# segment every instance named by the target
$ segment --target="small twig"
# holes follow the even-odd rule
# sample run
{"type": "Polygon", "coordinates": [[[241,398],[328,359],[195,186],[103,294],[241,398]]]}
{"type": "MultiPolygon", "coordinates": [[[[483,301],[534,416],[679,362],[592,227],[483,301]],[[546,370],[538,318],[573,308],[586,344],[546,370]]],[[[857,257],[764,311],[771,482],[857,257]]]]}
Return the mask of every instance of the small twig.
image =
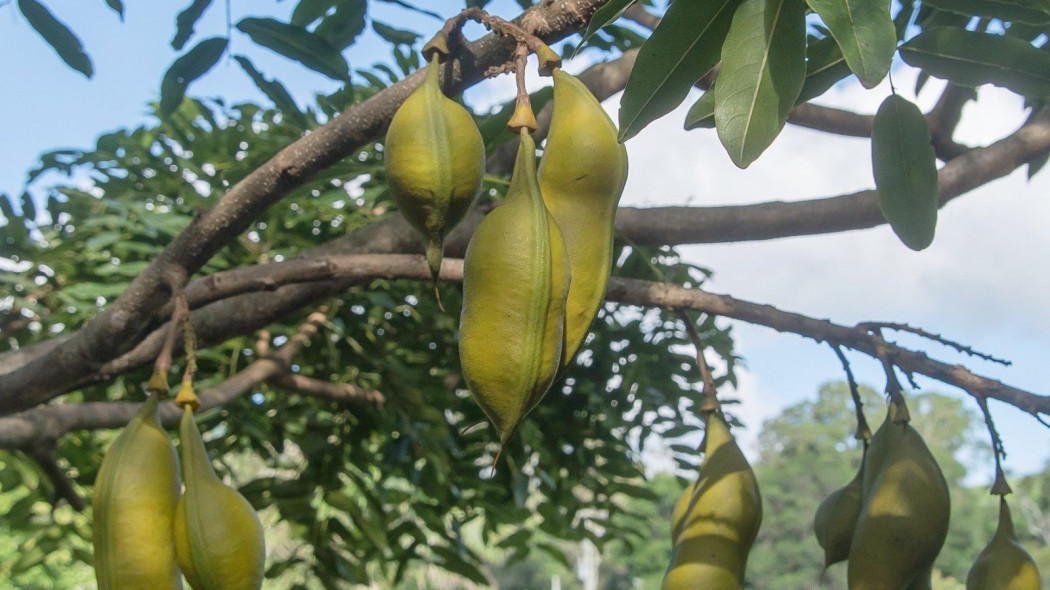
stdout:
{"type": "Polygon", "coordinates": [[[698,408],[700,414],[720,410],[721,406],[718,400],[713,375],[704,355],[704,344],[696,330],[691,319],[686,311],[680,309],[675,311],[684,324],[686,331],[696,350],[696,362],[700,372],[703,386],[702,394],[703,398],[698,408]]]}
{"type": "Polygon", "coordinates": [[[998,495],[1005,495],[1011,493],[1012,491],[1006,479],[1004,471],[1002,467],[1002,460],[1006,458],[1005,448],[996,428],[988,407],[987,401],[985,397],[971,392],[971,394],[976,400],[982,412],[987,429],[991,440],[996,472],[995,479],[992,485],[990,493],[998,495]]]}
{"type": "Polygon", "coordinates": [[[54,496],[51,503],[57,507],[58,502],[65,499],[73,509],[79,512],[86,508],[86,502],[80,495],[66,472],[58,464],[52,454],[54,447],[52,443],[41,443],[26,449],[27,456],[37,463],[54,486],[54,496]]]}
{"type": "Polygon", "coordinates": [[[147,387],[148,391],[152,394],[166,397],[169,392],[167,377],[172,365],[172,356],[177,337],[183,322],[187,321],[189,317],[189,308],[185,293],[185,286],[187,279],[185,272],[181,270],[171,270],[166,277],[172,303],[171,321],[163,345],[154,362],[154,370],[147,387]]]}
{"type": "Polygon", "coordinates": [[[895,370],[895,365],[888,350],[885,341],[877,330],[873,335],[878,338],[876,346],[876,356],[881,363],[887,379],[886,392],[890,398],[890,402],[897,407],[896,422],[905,423],[910,422],[910,417],[903,394],[902,389],[895,370]]]}
{"type": "Polygon", "coordinates": [[[858,323],[856,328],[872,332],[884,329],[888,329],[915,334],[919,336],[947,346],[961,353],[1005,366],[1011,366],[1012,362],[1008,360],[999,358],[989,354],[977,351],[971,347],[946,338],[941,335],[902,323],[892,322],[880,322],[873,321],[858,323]]]}
{"type": "Polygon", "coordinates": [[[863,411],[863,403],[861,399],[858,385],[856,381],[849,362],[841,348],[838,344],[830,343],[829,344],[839,359],[846,375],[849,388],[854,404],[857,427],[855,439],[866,442],[871,438],[872,434],[863,411]]]}
{"type": "Polygon", "coordinates": [[[381,409],[385,402],[385,396],[377,390],[367,390],[354,384],[346,383],[336,383],[315,379],[291,372],[285,372],[272,377],[270,381],[282,387],[311,397],[315,397],[343,403],[360,404],[369,404],[381,409]]]}

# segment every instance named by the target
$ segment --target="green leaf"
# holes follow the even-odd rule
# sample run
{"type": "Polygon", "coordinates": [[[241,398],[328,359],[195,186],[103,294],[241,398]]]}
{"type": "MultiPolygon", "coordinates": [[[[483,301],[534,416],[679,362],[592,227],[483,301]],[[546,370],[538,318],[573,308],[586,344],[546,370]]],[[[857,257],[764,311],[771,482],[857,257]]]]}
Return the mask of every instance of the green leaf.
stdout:
{"type": "Polygon", "coordinates": [[[924,0],[923,4],[929,7],[961,14],[968,16],[978,16],[996,18],[1006,22],[1019,22],[1037,25],[1050,23],[1050,6],[1042,0],[924,0]]]}
{"type": "Polygon", "coordinates": [[[339,51],[321,37],[310,32],[302,27],[280,22],[273,19],[249,17],[243,19],[237,24],[237,28],[251,37],[254,42],[289,58],[298,61],[308,68],[341,82],[349,82],[349,66],[339,51]]]}
{"type": "Polygon", "coordinates": [[[640,49],[623,94],[619,114],[619,140],[623,142],[636,134],[652,121],[676,108],[684,99],[693,85],[718,62],[720,52],[740,0],[715,0],[710,2],[676,2],[671,5],[660,23],[640,49]]]}
{"type": "Polygon", "coordinates": [[[214,37],[202,41],[172,64],[165,74],[161,84],[161,96],[159,113],[160,119],[165,119],[177,110],[183,99],[189,84],[211,69],[218,61],[225,51],[228,43],[226,38],[214,37]]]}
{"type": "Polygon", "coordinates": [[[574,53],[579,51],[597,31],[619,19],[629,6],[637,0],[611,0],[596,11],[589,22],[580,42],[577,46],[574,53]]]}
{"type": "Polygon", "coordinates": [[[925,118],[917,106],[898,95],[891,95],[883,101],[874,118],[871,138],[873,171],[880,210],[902,242],[912,250],[922,250],[930,245],[934,237],[938,208],[936,160],[925,118]]]}
{"type": "Polygon", "coordinates": [[[714,93],[712,88],[707,91],[692,105],[685,118],[684,129],[689,130],[700,128],[715,128],[714,113],[714,93]]]}
{"type": "Polygon", "coordinates": [[[838,45],[831,36],[809,42],[807,49],[807,68],[805,81],[796,103],[801,104],[823,94],[838,82],[849,75],[851,71],[838,45]]]}
{"type": "Polygon", "coordinates": [[[415,12],[438,19],[440,21],[444,22],[446,19],[439,14],[431,11],[420,8],[403,0],[378,0],[387,3],[394,4],[415,12]]]}
{"type": "Polygon", "coordinates": [[[337,0],[300,0],[293,11],[290,22],[294,25],[298,26],[307,27],[323,17],[335,4],[337,0]]]}
{"type": "Polygon", "coordinates": [[[988,83],[1004,87],[1026,96],[1043,97],[1050,95],[1050,55],[1015,37],[973,32],[953,27],[937,27],[925,31],[900,47],[901,56],[908,64],[925,70],[935,77],[947,79],[958,85],[972,87],[988,83]]]}
{"type": "Polygon", "coordinates": [[[807,0],[808,5],[819,14],[841,49],[847,64],[866,88],[873,88],[887,75],[896,47],[896,33],[889,9],[890,2],[886,0],[807,0]]]}
{"type": "Polygon", "coordinates": [[[204,12],[211,5],[212,0],[193,0],[189,6],[177,15],[176,20],[176,33],[171,42],[172,47],[177,50],[181,50],[192,35],[196,24],[204,12]]]}
{"type": "Polygon", "coordinates": [[[122,21],[124,21],[124,6],[122,0],[106,0],[107,6],[117,13],[122,21]]]}
{"type": "Polygon", "coordinates": [[[93,66],[80,41],[68,27],[53,16],[47,8],[35,0],[18,0],[18,8],[29,23],[58,54],[61,59],[70,67],[89,78],[93,77],[93,66]]]}
{"type": "Polygon", "coordinates": [[[397,45],[406,45],[411,46],[419,39],[420,35],[412,31],[404,30],[396,28],[373,19],[372,22],[372,28],[379,36],[390,43],[397,45]]]}
{"type": "Polygon", "coordinates": [[[367,4],[366,0],[347,0],[338,3],[334,13],[324,18],[314,31],[316,35],[320,36],[332,46],[341,50],[351,45],[359,34],[363,31],[366,23],[366,12],[367,4]]]}
{"type": "Polygon", "coordinates": [[[286,117],[296,122],[299,126],[304,128],[308,126],[307,120],[287,90],[279,81],[266,79],[264,75],[256,69],[250,60],[246,56],[235,55],[234,58],[254,83],[275,105],[286,117]]]}
{"type": "Polygon", "coordinates": [[[36,208],[30,195],[28,192],[23,192],[21,199],[22,215],[23,218],[31,223],[35,221],[37,214],[36,208]]]}
{"type": "Polygon", "coordinates": [[[715,90],[715,119],[719,137],[733,162],[740,168],[746,168],[770,145],[785,124],[787,115],[800,93],[805,77],[805,5],[803,0],[745,0],[737,10],[722,50],[722,64],[715,90]]]}

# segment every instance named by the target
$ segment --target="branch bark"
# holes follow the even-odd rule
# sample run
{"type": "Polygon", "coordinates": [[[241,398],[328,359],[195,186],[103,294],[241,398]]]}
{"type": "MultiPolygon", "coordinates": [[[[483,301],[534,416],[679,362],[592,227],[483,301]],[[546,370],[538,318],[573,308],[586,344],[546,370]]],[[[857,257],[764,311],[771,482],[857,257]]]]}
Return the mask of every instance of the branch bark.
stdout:
{"type": "MultiPolygon", "coordinates": [[[[1039,419],[1050,414],[1050,396],[1032,393],[974,373],[962,365],[954,365],[931,358],[924,353],[899,346],[860,325],[851,327],[731,297],[672,284],[620,278],[611,278],[607,292],[607,300],[632,305],[694,311],[739,320],[854,350],[875,358],[885,358],[907,373],[920,374],[957,387],[976,397],[993,398],[1007,403],[1039,419]]],[[[92,403],[55,405],[37,408],[18,415],[0,418],[0,448],[20,448],[45,440],[53,440],[69,431],[123,427],[139,406],[137,403],[92,403]]],[[[258,382],[274,378],[283,372],[290,362],[292,356],[309,337],[296,336],[272,357],[257,360],[222,385],[200,394],[202,407],[214,407],[226,403],[247,391],[258,382]]],[[[427,280],[430,273],[423,258],[415,255],[375,255],[353,257],[361,267],[384,268],[382,276],[427,280]]],[[[443,280],[462,281],[462,261],[446,258],[440,275],[443,280]]],[[[174,426],[180,413],[169,401],[161,407],[162,422],[174,426]]],[[[350,258],[340,260],[332,258],[329,268],[336,269],[349,266],[350,258]]],[[[283,278],[295,281],[294,267],[288,266],[283,278]]],[[[312,385],[298,391],[307,392],[312,385]]]]}

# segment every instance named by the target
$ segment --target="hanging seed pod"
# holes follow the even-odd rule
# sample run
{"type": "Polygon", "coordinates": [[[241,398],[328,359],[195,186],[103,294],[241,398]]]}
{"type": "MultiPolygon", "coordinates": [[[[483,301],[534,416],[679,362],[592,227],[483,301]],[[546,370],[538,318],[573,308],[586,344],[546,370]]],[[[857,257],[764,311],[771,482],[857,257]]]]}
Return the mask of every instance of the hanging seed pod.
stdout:
{"type": "Polygon", "coordinates": [[[534,140],[526,133],[522,133],[514,170],[505,201],[484,218],[468,245],[464,261],[463,301],[459,348],[464,378],[473,396],[497,430],[501,442],[506,443],[525,415],[536,405],[552,384],[561,360],[565,305],[570,280],[567,255],[558,226],[544,206],[536,178],[534,140]]]}
{"type": "Polygon", "coordinates": [[[847,484],[828,495],[819,505],[814,518],[814,529],[817,539],[825,554],[824,568],[847,559],[856,523],[862,508],[862,486],[865,460],[863,455],[861,465],[853,479],[847,484]]]}
{"type": "Polygon", "coordinates": [[[405,101],[394,115],[386,135],[384,163],[390,190],[406,220],[424,236],[427,242],[426,256],[432,277],[437,280],[443,254],[443,243],[446,236],[462,219],[473,203],[481,187],[484,162],[484,145],[479,131],[470,113],[462,106],[444,95],[440,86],[439,75],[441,51],[429,51],[430,61],[424,82],[405,101]]]}
{"type": "Polygon", "coordinates": [[[570,364],[583,341],[603,300],[612,264],[614,217],[627,177],[627,151],[617,140],[617,129],[598,101],[578,78],[555,68],[553,106],[550,130],[538,170],[539,183],[544,202],[561,229],[569,257],[572,280],[566,305],[565,342],[561,363],[562,369],[570,364]]]}
{"type": "Polygon", "coordinates": [[[675,511],[677,519],[673,517],[672,534],[674,545],[669,566],[663,582],[662,590],[691,590],[700,589],[739,590],[743,588],[745,568],[749,552],[760,527],[762,515],[761,499],[754,473],[732,436],[723,418],[716,411],[707,415],[705,453],[697,482],[686,490],[675,511]]]}
{"type": "Polygon", "coordinates": [[[199,430],[193,418],[193,409],[186,405],[180,424],[181,447],[186,491],[178,503],[174,524],[176,553],[179,565],[193,590],[258,590],[261,586],[264,572],[265,550],[263,530],[254,509],[240,493],[223,483],[213,471],[199,430]]]}
{"type": "Polygon", "coordinates": [[[171,441],[157,420],[158,398],[152,394],[108,450],[100,467],[93,493],[93,528],[94,566],[99,590],[174,590],[182,587],[176,564],[175,547],[172,532],[179,487],[178,461],[171,441]]]}
{"type": "Polygon", "coordinates": [[[967,576],[966,590],[1041,590],[1042,584],[1038,568],[1029,553],[1018,543],[1014,529],[1011,512],[1005,497],[1000,496],[1000,502],[998,526],[991,541],[978,555],[967,576]]]}

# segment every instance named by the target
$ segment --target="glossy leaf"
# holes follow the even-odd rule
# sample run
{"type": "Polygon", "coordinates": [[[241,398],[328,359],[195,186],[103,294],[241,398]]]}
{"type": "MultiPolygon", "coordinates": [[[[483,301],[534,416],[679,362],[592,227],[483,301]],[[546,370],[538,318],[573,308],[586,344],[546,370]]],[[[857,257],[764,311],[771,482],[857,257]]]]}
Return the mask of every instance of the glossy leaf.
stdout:
{"type": "Polygon", "coordinates": [[[808,5],[819,15],[838,44],[848,65],[865,87],[871,88],[878,84],[887,74],[896,48],[896,34],[888,0],[807,0],[808,5]]]}
{"type": "Polygon", "coordinates": [[[1006,22],[1018,22],[1038,25],[1050,23],[1050,5],[1041,0],[924,0],[923,4],[932,8],[959,13],[968,16],[978,16],[996,18],[1006,22]]]}
{"type": "Polygon", "coordinates": [[[899,48],[901,56],[908,64],[922,69],[936,77],[946,79],[958,85],[972,87],[988,83],[1004,87],[1021,94],[1034,97],[1045,97],[1050,95],[1050,53],[1037,49],[1020,38],[975,32],[953,27],[939,27],[926,30],[899,48]]]}
{"type": "Polygon", "coordinates": [[[285,116],[294,121],[302,127],[307,127],[306,119],[285,87],[279,81],[266,79],[264,75],[256,69],[251,61],[246,57],[237,54],[234,58],[253,82],[275,105],[285,116]]]}
{"type": "Polygon", "coordinates": [[[880,210],[902,242],[912,250],[922,250],[930,245],[934,237],[938,208],[936,160],[925,118],[917,106],[898,95],[891,95],[884,100],[874,118],[872,132],[872,163],[880,210]]]}
{"type": "Polygon", "coordinates": [[[254,42],[284,56],[299,62],[311,69],[338,81],[349,82],[349,66],[339,51],[321,37],[312,33],[304,28],[267,18],[248,17],[243,19],[237,24],[237,28],[251,37],[254,42]]]}
{"type": "Polygon", "coordinates": [[[117,13],[122,21],[124,20],[124,6],[122,0],[106,0],[107,6],[117,13]]]}
{"type": "Polygon", "coordinates": [[[805,5],[803,0],[745,0],[737,10],[722,50],[722,63],[715,91],[715,119],[719,137],[733,162],[740,168],[746,168],[769,146],[784,126],[788,114],[800,93],[805,79],[805,5]]]}
{"type": "Polygon", "coordinates": [[[194,27],[205,11],[211,4],[212,0],[193,0],[189,6],[179,13],[176,19],[176,32],[174,37],[171,42],[172,47],[177,50],[181,50],[194,32],[194,27]]]}
{"type": "Polygon", "coordinates": [[[367,3],[365,0],[346,0],[337,4],[335,12],[325,17],[314,31],[314,34],[320,36],[332,46],[340,50],[350,46],[365,27],[367,3]]]}
{"type": "Polygon", "coordinates": [[[611,0],[596,11],[587,26],[580,42],[576,48],[575,53],[584,47],[590,38],[601,29],[619,19],[629,6],[633,4],[636,0],[611,0]]]}
{"type": "Polygon", "coordinates": [[[717,63],[735,11],[739,4],[739,0],[716,0],[709,2],[676,2],[671,4],[660,23],[640,49],[623,94],[619,114],[619,138],[621,142],[632,137],[652,121],[676,108],[684,99],[693,85],[717,63]]]}
{"type": "Polygon", "coordinates": [[[812,41],[808,44],[807,51],[806,76],[796,104],[804,103],[823,94],[838,82],[851,74],[851,70],[846,62],[838,45],[831,36],[812,41]]]}
{"type": "Polygon", "coordinates": [[[419,39],[420,34],[411,31],[396,28],[373,19],[372,22],[372,27],[376,34],[390,43],[397,45],[406,45],[411,46],[419,39]]]}
{"type": "Polygon", "coordinates": [[[709,89],[695,102],[687,113],[685,120],[684,129],[689,130],[700,128],[715,128],[714,113],[714,94],[713,89],[709,89]]]}
{"type": "Polygon", "coordinates": [[[80,41],[72,31],[64,24],[54,17],[46,7],[35,0],[18,0],[18,7],[20,11],[33,28],[56,51],[59,56],[68,66],[81,73],[88,78],[93,77],[93,66],[80,41]]]}
{"type": "Polygon", "coordinates": [[[225,52],[228,42],[226,38],[214,37],[202,41],[184,55],[175,60],[164,75],[161,85],[161,94],[159,114],[162,119],[169,117],[181,104],[189,85],[213,67],[225,52]]]}

